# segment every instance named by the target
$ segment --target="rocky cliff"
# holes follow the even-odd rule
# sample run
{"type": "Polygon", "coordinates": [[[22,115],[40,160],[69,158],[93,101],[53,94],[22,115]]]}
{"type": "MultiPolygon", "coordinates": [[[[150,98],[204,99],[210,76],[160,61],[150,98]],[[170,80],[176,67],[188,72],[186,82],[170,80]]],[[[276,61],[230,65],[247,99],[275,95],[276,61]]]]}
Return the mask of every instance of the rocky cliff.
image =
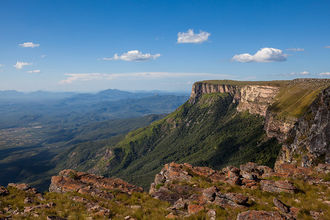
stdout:
{"type": "Polygon", "coordinates": [[[330,79],[297,79],[290,81],[260,82],[219,81],[208,81],[198,82],[193,85],[190,101],[194,104],[203,94],[222,93],[226,93],[233,97],[233,102],[238,104],[237,109],[238,112],[248,111],[248,113],[262,115],[265,119],[264,128],[268,137],[270,138],[274,137],[284,144],[281,152],[278,158],[278,163],[292,163],[304,166],[311,166],[321,162],[329,163],[329,153],[330,155],[329,142],[330,133],[329,124],[329,116],[330,112],[329,105],[329,93],[330,79]]]}
{"type": "Polygon", "coordinates": [[[265,116],[268,106],[274,103],[274,97],[279,93],[279,87],[275,86],[259,85],[253,85],[253,81],[251,85],[243,85],[219,84],[204,82],[198,82],[193,85],[191,94],[190,98],[193,103],[201,96],[204,94],[219,93],[226,93],[232,96],[234,103],[238,103],[237,110],[241,112],[243,111],[247,111],[252,114],[257,114],[265,116]]]}
{"type": "Polygon", "coordinates": [[[283,146],[282,150],[279,155],[277,162],[277,164],[286,163],[293,163],[305,167],[309,167],[315,165],[318,163],[330,163],[330,92],[330,86],[320,93],[316,99],[308,109],[306,113],[299,119],[293,128],[288,134],[287,142],[283,146]]]}

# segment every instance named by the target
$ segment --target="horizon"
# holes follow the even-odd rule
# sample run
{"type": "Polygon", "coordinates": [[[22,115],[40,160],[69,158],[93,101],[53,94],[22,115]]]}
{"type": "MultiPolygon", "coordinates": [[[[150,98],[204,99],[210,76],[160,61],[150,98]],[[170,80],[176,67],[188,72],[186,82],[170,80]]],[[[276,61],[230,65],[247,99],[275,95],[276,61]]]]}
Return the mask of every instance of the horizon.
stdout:
{"type": "MultiPolygon", "coordinates": [[[[41,92],[52,93],[65,93],[82,94],[86,93],[87,94],[94,94],[99,93],[104,91],[113,90],[124,92],[137,93],[157,93],[155,92],[164,93],[175,93],[190,94],[192,87],[191,87],[189,91],[187,90],[178,90],[174,91],[168,90],[156,90],[158,89],[152,90],[124,90],[120,89],[108,88],[100,90],[90,91],[62,91],[42,90],[32,90],[28,91],[18,90],[10,89],[12,90],[1,90],[0,88],[0,92],[14,92],[25,93],[25,94],[41,92]]],[[[236,81],[240,82],[244,81],[249,82],[264,82],[279,81],[283,81],[302,80],[300,79],[307,80],[314,80],[312,79],[321,80],[330,80],[330,78],[309,78],[305,77],[307,78],[298,78],[278,80],[268,80],[264,81],[256,80],[240,80],[222,79],[218,80],[221,81],[236,81]]],[[[197,81],[193,82],[192,85],[199,82],[210,81],[214,81],[214,79],[204,79],[206,80],[197,81]]]]}
{"type": "Polygon", "coordinates": [[[193,1],[188,5],[184,0],[163,2],[155,1],[145,1],[134,2],[126,0],[120,1],[68,1],[60,0],[55,2],[38,0],[29,1],[13,0],[0,3],[0,19],[4,21],[0,25],[3,34],[0,43],[0,90],[74,92],[93,92],[102,91],[110,88],[125,91],[149,91],[156,90],[172,92],[189,91],[194,82],[206,80],[221,80],[225,79],[247,81],[290,80],[296,78],[330,78],[330,42],[328,37],[330,33],[330,2],[325,0],[311,1],[261,1],[247,2],[242,0],[232,1],[193,1]]]}

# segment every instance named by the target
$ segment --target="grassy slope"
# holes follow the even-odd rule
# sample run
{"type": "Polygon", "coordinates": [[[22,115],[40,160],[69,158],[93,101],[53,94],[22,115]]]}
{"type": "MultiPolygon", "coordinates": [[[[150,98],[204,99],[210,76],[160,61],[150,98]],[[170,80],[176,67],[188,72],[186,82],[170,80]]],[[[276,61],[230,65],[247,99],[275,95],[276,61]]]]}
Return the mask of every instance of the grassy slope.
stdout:
{"type": "Polygon", "coordinates": [[[236,110],[236,105],[232,103],[232,98],[227,94],[213,94],[205,95],[195,104],[191,104],[187,102],[176,111],[165,118],[147,127],[139,129],[128,134],[123,141],[111,148],[115,153],[113,157],[102,160],[98,165],[103,174],[111,176],[115,175],[125,179],[130,182],[147,188],[152,181],[155,175],[161,168],[166,163],[174,161],[179,162],[187,162],[196,165],[209,166],[218,169],[229,164],[238,165],[250,161],[254,161],[261,164],[272,166],[278,153],[280,146],[275,139],[267,139],[263,127],[264,121],[262,117],[245,113],[238,113],[236,110]]]}

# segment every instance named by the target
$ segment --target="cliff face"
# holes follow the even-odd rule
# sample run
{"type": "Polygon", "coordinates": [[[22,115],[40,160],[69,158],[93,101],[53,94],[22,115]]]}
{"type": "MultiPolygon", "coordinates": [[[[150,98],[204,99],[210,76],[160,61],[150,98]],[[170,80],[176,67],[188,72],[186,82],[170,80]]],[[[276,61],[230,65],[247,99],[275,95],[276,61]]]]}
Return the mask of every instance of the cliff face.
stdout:
{"type": "Polygon", "coordinates": [[[277,95],[279,91],[279,87],[267,86],[259,86],[249,85],[243,87],[239,89],[239,104],[237,108],[237,110],[241,112],[246,110],[250,112],[248,113],[254,114],[258,114],[264,116],[266,115],[267,108],[271,105],[274,101],[275,96],[277,95]]]}
{"type": "Polygon", "coordinates": [[[191,94],[190,99],[193,104],[200,96],[204,94],[219,93],[226,93],[230,94],[233,98],[233,103],[238,103],[237,110],[240,112],[247,111],[252,114],[256,114],[266,116],[267,107],[273,103],[274,103],[274,98],[279,92],[279,87],[273,86],[249,85],[241,86],[233,85],[229,85],[213,84],[200,82],[193,85],[191,94]]]}
{"type": "Polygon", "coordinates": [[[308,167],[315,165],[320,162],[330,163],[330,151],[329,147],[330,143],[330,86],[327,89],[323,90],[309,108],[307,112],[297,122],[288,135],[287,144],[284,145],[277,161],[277,165],[283,163],[291,163],[299,165],[299,166],[308,167]]]}
{"type": "Polygon", "coordinates": [[[284,145],[278,157],[277,164],[290,163],[305,167],[313,166],[320,162],[330,163],[330,151],[329,147],[330,137],[330,126],[329,121],[330,109],[329,105],[330,94],[329,79],[296,79],[281,85],[261,85],[257,81],[255,86],[252,82],[248,85],[243,82],[236,82],[236,84],[227,84],[207,82],[198,82],[193,85],[190,102],[195,103],[203,94],[218,93],[226,93],[233,97],[233,103],[237,103],[237,111],[242,112],[247,111],[252,114],[257,114],[265,117],[265,121],[264,128],[268,137],[270,138],[274,137],[284,145]]]}
{"type": "Polygon", "coordinates": [[[226,93],[230,94],[233,98],[233,103],[238,103],[237,110],[240,112],[247,111],[252,114],[259,114],[265,117],[268,106],[274,102],[274,98],[279,92],[279,87],[272,86],[252,85],[239,86],[235,85],[228,85],[214,84],[199,82],[201,83],[195,83],[192,88],[192,92],[190,97],[193,104],[200,96],[204,94],[219,93],[226,93]]]}

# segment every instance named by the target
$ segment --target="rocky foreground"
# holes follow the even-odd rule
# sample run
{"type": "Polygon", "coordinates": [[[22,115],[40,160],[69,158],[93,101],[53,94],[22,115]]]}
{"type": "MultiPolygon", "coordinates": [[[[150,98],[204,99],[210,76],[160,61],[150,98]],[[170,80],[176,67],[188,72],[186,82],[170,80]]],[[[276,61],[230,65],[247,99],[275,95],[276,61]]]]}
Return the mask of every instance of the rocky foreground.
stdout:
{"type": "Polygon", "coordinates": [[[313,168],[303,168],[288,164],[277,165],[276,171],[266,166],[260,166],[254,163],[248,163],[240,166],[240,168],[230,166],[218,171],[207,167],[194,167],[189,164],[181,164],[171,163],[165,165],[163,169],[156,175],[148,194],[141,188],[130,184],[118,178],[109,178],[72,170],[62,170],[58,176],[53,176],[48,192],[41,194],[26,184],[8,184],[7,188],[0,186],[0,219],[132,219],[235,219],[239,220],[266,219],[329,219],[330,213],[330,164],[321,164],[313,168]]]}

